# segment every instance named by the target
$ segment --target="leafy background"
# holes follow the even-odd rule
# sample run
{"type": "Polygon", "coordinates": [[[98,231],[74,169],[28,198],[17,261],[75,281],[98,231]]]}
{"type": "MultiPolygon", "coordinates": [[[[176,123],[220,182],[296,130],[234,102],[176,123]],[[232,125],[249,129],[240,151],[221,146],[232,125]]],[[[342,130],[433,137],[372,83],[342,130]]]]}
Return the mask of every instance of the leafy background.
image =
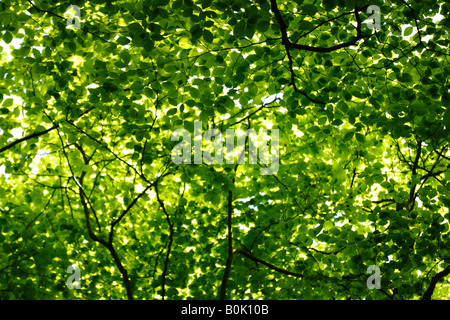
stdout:
{"type": "Polygon", "coordinates": [[[88,1],[4,0],[0,2],[2,51],[0,69],[0,299],[445,299],[449,297],[450,249],[449,229],[450,179],[449,2],[441,0],[409,1],[302,0],[292,1],[188,0],[88,1]],[[201,120],[206,128],[241,130],[280,129],[280,166],[275,175],[260,175],[262,164],[176,165],[171,161],[171,132],[182,127],[192,132],[194,121],[201,120]],[[75,264],[81,269],[81,290],[68,290],[66,268],[75,264]],[[366,269],[373,264],[381,270],[381,289],[368,289],[366,269]],[[368,4],[380,7],[381,30],[368,28],[368,4]],[[66,26],[70,4],[81,7],[81,29],[66,26]]]}

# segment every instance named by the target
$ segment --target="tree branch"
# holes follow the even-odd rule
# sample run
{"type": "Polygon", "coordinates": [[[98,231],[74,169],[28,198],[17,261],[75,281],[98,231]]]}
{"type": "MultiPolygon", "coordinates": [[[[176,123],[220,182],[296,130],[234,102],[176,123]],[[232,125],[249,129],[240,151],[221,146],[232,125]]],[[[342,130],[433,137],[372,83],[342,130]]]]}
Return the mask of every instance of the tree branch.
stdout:
{"type": "MultiPolygon", "coordinates": [[[[53,13],[52,11],[44,10],[39,8],[33,3],[29,0],[28,1],[36,11],[40,12],[47,13],[62,20],[66,20],[66,18],[57,14],[53,13]]],[[[110,42],[95,34],[95,33],[90,31],[85,28],[79,28],[82,30],[90,34],[107,43],[110,42]]]]}
{"type": "Polygon", "coordinates": [[[106,143],[103,142],[98,140],[91,135],[89,134],[81,128],[76,125],[71,121],[67,121],[67,123],[68,123],[74,127],[79,131],[97,143],[104,148],[109,152],[117,159],[133,170],[136,174],[146,182],[149,184],[151,184],[150,182],[143,174],[139,173],[137,169],[133,166],[128,163],[120,157],[108,147],[106,143]]]}
{"type": "Polygon", "coordinates": [[[275,266],[268,262],[258,258],[254,256],[250,253],[240,248],[234,250],[234,254],[238,253],[254,261],[255,262],[260,263],[266,266],[271,269],[281,273],[299,278],[302,278],[303,276],[302,274],[289,271],[275,266]]]}
{"type": "Polygon", "coordinates": [[[325,102],[312,98],[304,91],[297,88],[295,82],[295,74],[293,68],[293,60],[290,53],[290,50],[293,49],[316,52],[330,52],[335,51],[339,49],[353,45],[361,39],[370,37],[370,35],[363,34],[361,29],[362,27],[362,22],[358,12],[358,7],[354,11],[357,23],[356,30],[357,30],[357,34],[352,40],[336,45],[329,47],[315,47],[293,43],[289,39],[287,31],[287,26],[279,10],[276,0],[271,0],[271,9],[274,14],[277,21],[279,25],[282,37],[282,43],[285,47],[288,56],[289,68],[291,75],[290,85],[292,85],[295,91],[303,95],[309,100],[314,103],[318,104],[325,105],[325,102]]]}
{"type": "Polygon", "coordinates": [[[81,174],[80,181],[75,180],[75,176],[74,175],[74,179],[79,188],[80,199],[82,204],[85,215],[86,225],[88,232],[89,235],[91,239],[105,246],[107,245],[107,242],[96,235],[92,229],[89,210],[85,197],[85,193],[82,185],[84,177],[86,173],[84,170],[81,174]]]}
{"type": "MultiPolygon", "coordinates": [[[[417,173],[418,165],[421,154],[422,148],[422,142],[417,140],[418,144],[416,158],[415,158],[412,169],[412,176],[414,177],[417,173]]],[[[410,192],[408,203],[411,207],[407,208],[409,211],[412,211],[414,207],[416,195],[415,191],[416,189],[416,184],[411,183],[411,187],[410,192]]]]}
{"type": "Polygon", "coordinates": [[[450,274],[450,266],[448,267],[442,271],[436,274],[432,279],[429,286],[422,297],[422,300],[431,300],[432,295],[437,284],[441,279],[450,274]]]}
{"type": "Polygon", "coordinates": [[[279,25],[282,36],[282,43],[286,48],[287,50],[291,49],[295,49],[314,52],[330,52],[335,51],[342,48],[351,46],[361,39],[370,37],[372,35],[363,34],[361,29],[362,27],[362,22],[358,12],[358,8],[355,8],[355,11],[354,11],[357,23],[357,34],[354,38],[349,41],[345,42],[329,47],[316,47],[305,45],[298,44],[290,42],[287,33],[287,26],[279,10],[276,0],[271,0],[271,9],[274,14],[277,21],[279,25]]]}
{"type": "Polygon", "coordinates": [[[315,99],[310,97],[305,91],[298,89],[295,83],[295,74],[293,68],[293,61],[290,52],[289,48],[286,47],[287,57],[288,55],[289,66],[289,70],[291,74],[291,78],[290,83],[293,87],[296,92],[301,94],[307,98],[309,100],[314,103],[318,104],[325,105],[325,102],[321,101],[315,99]]]}
{"type": "Polygon", "coordinates": [[[111,223],[111,227],[109,235],[109,241],[108,239],[109,244],[112,244],[113,242],[113,238],[114,228],[123,218],[131,209],[136,203],[147,191],[152,185],[148,185],[129,205],[128,206],[121,214],[120,216],[111,223]]]}
{"type": "MultiPolygon", "coordinates": [[[[84,177],[87,172],[83,171],[80,178],[80,182],[77,181],[73,175],[73,177],[79,188],[80,198],[84,211],[85,215],[86,225],[90,238],[104,246],[111,254],[115,263],[121,274],[127,294],[128,300],[134,300],[131,285],[127,271],[124,267],[112,243],[112,234],[113,226],[111,226],[110,238],[110,242],[107,242],[103,239],[97,236],[92,229],[89,210],[85,198],[85,194],[84,189],[82,185],[84,177]]],[[[92,204],[91,207],[93,209],[92,204]]]]}
{"type": "Polygon", "coordinates": [[[165,298],[165,291],[166,293],[165,286],[166,280],[169,261],[173,239],[174,231],[173,224],[170,219],[170,217],[161,198],[160,199],[158,188],[159,179],[156,181],[154,185],[158,203],[159,203],[166,217],[166,220],[169,226],[169,233],[170,231],[169,238],[168,247],[164,264],[163,272],[162,277],[162,292],[161,296],[163,301],[165,298]]]}
{"type": "Polygon", "coordinates": [[[226,294],[227,282],[230,276],[231,268],[233,257],[232,234],[232,193],[231,189],[228,193],[228,199],[227,222],[227,244],[228,248],[226,264],[224,273],[222,279],[220,290],[220,300],[226,300],[226,294]]]}
{"type": "Polygon", "coordinates": [[[15,145],[33,138],[35,138],[45,134],[59,127],[59,125],[58,124],[46,130],[40,132],[36,132],[34,133],[14,141],[8,145],[0,149],[0,153],[1,153],[11,148],[15,145]]]}

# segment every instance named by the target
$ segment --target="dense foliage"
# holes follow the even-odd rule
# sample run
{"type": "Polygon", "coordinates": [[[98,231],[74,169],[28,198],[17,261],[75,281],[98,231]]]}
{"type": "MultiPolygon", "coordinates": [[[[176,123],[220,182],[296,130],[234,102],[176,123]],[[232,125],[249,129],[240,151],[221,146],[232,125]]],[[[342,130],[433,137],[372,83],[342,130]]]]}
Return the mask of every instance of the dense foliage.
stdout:
{"type": "Polygon", "coordinates": [[[1,0],[0,7],[2,48],[0,71],[0,299],[448,299],[450,291],[450,241],[449,234],[450,176],[449,1],[269,0],[177,0],[99,1],[1,0]],[[245,164],[175,164],[170,153],[178,142],[171,139],[172,133],[181,127],[193,133],[195,121],[202,121],[203,129],[234,130],[242,133],[249,129],[279,130],[279,169],[273,174],[261,175],[263,163],[245,164]],[[381,288],[368,289],[368,266],[380,267],[381,288]],[[78,265],[81,289],[68,289],[69,266],[78,265]],[[380,28],[369,27],[374,17],[368,5],[380,7],[380,28]],[[74,24],[73,5],[80,8],[79,28],[74,24]]]}

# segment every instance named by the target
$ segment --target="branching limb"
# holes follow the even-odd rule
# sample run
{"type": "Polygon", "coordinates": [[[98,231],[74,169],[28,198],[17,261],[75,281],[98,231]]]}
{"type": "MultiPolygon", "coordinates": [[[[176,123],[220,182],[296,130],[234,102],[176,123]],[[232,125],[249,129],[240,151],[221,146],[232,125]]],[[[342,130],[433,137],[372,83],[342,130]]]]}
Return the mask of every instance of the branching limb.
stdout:
{"type": "MultiPolygon", "coordinates": [[[[363,8],[355,8],[354,12],[357,23],[356,29],[357,33],[351,40],[329,47],[316,47],[294,43],[290,41],[288,34],[286,22],[284,20],[280,11],[276,0],[271,0],[271,10],[274,14],[280,28],[282,43],[286,50],[291,76],[290,83],[296,92],[301,94],[313,103],[325,105],[325,102],[312,98],[304,91],[297,88],[295,82],[295,73],[293,67],[293,60],[291,56],[290,50],[294,49],[298,50],[322,53],[325,53],[334,51],[354,45],[360,40],[371,36],[362,32],[362,21],[359,15],[359,11],[363,8]]],[[[323,22],[310,31],[311,32],[325,23],[323,22]]],[[[327,21],[332,21],[333,19],[327,21]]]]}
{"type": "Polygon", "coordinates": [[[315,47],[311,46],[292,43],[289,39],[287,32],[287,26],[279,10],[276,0],[271,0],[271,9],[274,14],[277,21],[280,27],[282,38],[282,43],[286,48],[287,50],[291,49],[295,49],[314,52],[330,52],[356,44],[360,40],[372,36],[367,34],[362,33],[362,21],[360,17],[358,11],[357,7],[354,12],[357,23],[356,30],[357,34],[354,38],[346,42],[341,43],[330,47],[315,47]]]}
{"type": "Polygon", "coordinates": [[[233,257],[232,231],[232,200],[233,194],[231,190],[228,193],[228,199],[227,222],[227,247],[228,247],[226,264],[224,273],[222,279],[220,290],[220,300],[226,300],[226,294],[227,282],[230,276],[231,268],[233,257]]]}
{"type": "Polygon", "coordinates": [[[36,132],[34,133],[24,137],[16,140],[4,147],[0,149],[0,153],[1,153],[15,146],[15,145],[20,143],[43,135],[59,127],[59,125],[57,124],[52,127],[46,130],[40,132],[36,132]]]}
{"type": "Polygon", "coordinates": [[[250,253],[240,248],[233,250],[235,254],[239,253],[255,262],[260,263],[266,266],[271,269],[281,273],[299,278],[302,278],[303,276],[302,274],[293,272],[277,267],[270,263],[254,256],[250,253]]]}
{"type": "Polygon", "coordinates": [[[154,185],[158,203],[159,203],[166,217],[166,220],[169,226],[169,234],[168,247],[164,264],[163,272],[162,277],[162,292],[161,296],[163,301],[165,298],[165,294],[166,290],[165,287],[166,281],[169,262],[170,255],[173,242],[174,230],[174,225],[172,221],[171,223],[170,217],[167,211],[164,203],[160,197],[158,187],[159,178],[155,183],[154,185]]]}
{"type": "Polygon", "coordinates": [[[449,266],[442,271],[436,274],[432,279],[429,286],[422,297],[422,300],[431,300],[432,295],[437,284],[440,280],[450,274],[450,266],[449,266]]]}
{"type": "MultiPolygon", "coordinates": [[[[230,275],[233,258],[233,242],[232,229],[233,197],[233,193],[230,189],[228,192],[227,205],[227,257],[226,264],[224,272],[220,289],[220,300],[226,300],[227,283],[230,275]]],[[[234,169],[234,174],[236,174],[237,169],[240,162],[239,160],[234,169]]],[[[235,175],[232,180],[232,184],[235,185],[235,175]]],[[[248,135],[245,142],[247,145],[248,139],[248,135]]],[[[248,119],[248,126],[250,129],[250,123],[248,119]]],[[[240,156],[241,157],[243,156],[244,152],[242,152],[240,156]]]]}

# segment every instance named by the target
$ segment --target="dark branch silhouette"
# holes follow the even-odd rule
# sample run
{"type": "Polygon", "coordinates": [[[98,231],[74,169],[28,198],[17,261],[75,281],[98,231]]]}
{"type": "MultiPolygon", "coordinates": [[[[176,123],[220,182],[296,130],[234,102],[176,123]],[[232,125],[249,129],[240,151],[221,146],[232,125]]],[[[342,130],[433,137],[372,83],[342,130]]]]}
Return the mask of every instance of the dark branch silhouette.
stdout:
{"type": "Polygon", "coordinates": [[[40,132],[36,132],[32,134],[31,134],[20,139],[14,141],[8,145],[0,149],[0,153],[1,153],[15,146],[15,145],[20,143],[43,135],[59,127],[59,125],[55,125],[49,129],[40,132]]]}

